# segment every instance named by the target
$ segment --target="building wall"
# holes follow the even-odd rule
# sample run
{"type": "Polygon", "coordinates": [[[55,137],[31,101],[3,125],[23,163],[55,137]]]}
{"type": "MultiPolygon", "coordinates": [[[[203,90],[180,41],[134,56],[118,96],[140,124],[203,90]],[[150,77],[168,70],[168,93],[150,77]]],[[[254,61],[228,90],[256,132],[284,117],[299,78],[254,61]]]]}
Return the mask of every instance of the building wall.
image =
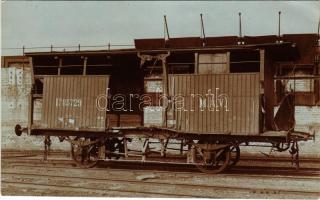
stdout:
{"type": "MultiPolygon", "coordinates": [[[[15,125],[19,124],[26,128],[28,121],[28,107],[29,105],[28,100],[31,89],[32,82],[31,75],[31,70],[29,66],[24,64],[19,60],[16,62],[12,62],[1,68],[1,149],[35,150],[43,148],[43,137],[39,136],[35,137],[35,136],[30,137],[25,134],[19,137],[15,135],[14,130],[15,125]]],[[[52,145],[53,149],[66,149],[70,147],[67,143],[63,144],[59,142],[57,138],[55,138],[52,145]]],[[[39,114],[40,110],[36,110],[37,114],[39,114]]]]}

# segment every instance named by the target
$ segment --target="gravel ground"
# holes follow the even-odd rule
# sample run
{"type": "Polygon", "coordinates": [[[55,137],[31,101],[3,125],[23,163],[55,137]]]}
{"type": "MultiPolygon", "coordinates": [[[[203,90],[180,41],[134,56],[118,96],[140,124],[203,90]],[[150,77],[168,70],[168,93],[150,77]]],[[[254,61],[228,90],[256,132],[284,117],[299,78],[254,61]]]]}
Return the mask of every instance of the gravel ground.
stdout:
{"type": "MultiPolygon", "coordinates": [[[[194,172],[165,171],[138,169],[139,165],[131,169],[115,168],[111,167],[101,168],[84,169],[68,166],[43,163],[39,161],[37,164],[25,162],[15,163],[15,161],[27,161],[27,158],[12,159],[2,158],[2,182],[1,191],[2,195],[43,196],[76,196],[131,197],[193,197],[216,198],[282,198],[319,199],[320,195],[319,182],[320,184],[320,178],[319,174],[314,176],[303,176],[281,175],[281,173],[274,175],[265,175],[250,173],[240,174],[226,173],[222,174],[210,175],[194,172]]],[[[290,163],[284,162],[269,162],[244,160],[239,163],[240,166],[261,166],[264,162],[264,166],[269,166],[270,168],[290,166],[290,163]]],[[[320,169],[319,164],[313,163],[313,167],[320,169]]],[[[59,158],[50,156],[49,160],[54,160],[59,158]]],[[[302,163],[301,166],[311,166],[306,163],[302,163]]],[[[66,157],[60,155],[60,158],[66,159],[66,157]]]]}

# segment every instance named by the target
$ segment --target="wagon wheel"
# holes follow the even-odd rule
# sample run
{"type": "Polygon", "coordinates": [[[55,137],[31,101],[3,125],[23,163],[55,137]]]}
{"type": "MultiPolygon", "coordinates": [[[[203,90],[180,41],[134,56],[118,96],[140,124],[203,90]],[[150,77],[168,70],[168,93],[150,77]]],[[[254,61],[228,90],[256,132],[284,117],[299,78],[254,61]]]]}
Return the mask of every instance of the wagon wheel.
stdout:
{"type": "Polygon", "coordinates": [[[88,168],[93,167],[97,164],[99,157],[99,146],[91,141],[90,140],[89,138],[82,138],[76,137],[71,144],[71,154],[74,161],[81,167],[88,168]]]}
{"type": "Polygon", "coordinates": [[[230,159],[229,166],[233,166],[237,164],[236,163],[240,160],[240,147],[238,146],[232,146],[230,149],[230,159]]]}
{"type": "Polygon", "coordinates": [[[227,168],[230,161],[230,152],[229,147],[226,147],[214,150],[210,150],[202,148],[196,146],[196,151],[195,162],[196,166],[201,172],[214,174],[222,172],[223,170],[227,168]]]}

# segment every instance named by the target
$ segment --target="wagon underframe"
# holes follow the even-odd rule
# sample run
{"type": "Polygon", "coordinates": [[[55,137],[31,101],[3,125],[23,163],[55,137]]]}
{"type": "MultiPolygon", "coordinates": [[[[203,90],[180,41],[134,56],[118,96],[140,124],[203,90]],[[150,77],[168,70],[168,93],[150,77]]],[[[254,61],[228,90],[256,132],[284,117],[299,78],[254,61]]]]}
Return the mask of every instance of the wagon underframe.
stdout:
{"type": "MultiPolygon", "coordinates": [[[[149,156],[155,153],[160,158],[165,158],[169,156],[168,145],[173,141],[181,141],[180,148],[174,149],[180,152],[180,156],[186,156],[186,162],[195,165],[202,171],[209,173],[218,173],[231,166],[236,164],[240,158],[240,149],[239,145],[251,146],[251,143],[258,143],[258,146],[267,146],[262,143],[270,143],[271,149],[282,152],[288,150],[292,156],[292,163],[299,169],[299,153],[298,142],[309,139],[313,136],[307,133],[287,131],[271,131],[255,135],[243,135],[199,133],[187,133],[165,128],[147,127],[116,127],[102,132],[92,131],[71,131],[52,129],[32,129],[30,132],[31,135],[45,136],[45,140],[44,144],[45,148],[44,154],[45,160],[50,150],[51,141],[50,137],[54,136],[59,137],[60,141],[66,140],[71,143],[71,151],[73,159],[81,166],[86,167],[92,167],[100,160],[123,157],[126,159],[133,157],[141,156],[141,161],[146,162],[149,156]],[[133,139],[137,139],[145,141],[138,152],[132,154],[132,150],[128,149],[128,143],[133,139]],[[160,147],[159,151],[154,151],[149,148],[149,140],[157,140],[160,147]]],[[[257,144],[252,145],[257,147],[257,144]]]]}

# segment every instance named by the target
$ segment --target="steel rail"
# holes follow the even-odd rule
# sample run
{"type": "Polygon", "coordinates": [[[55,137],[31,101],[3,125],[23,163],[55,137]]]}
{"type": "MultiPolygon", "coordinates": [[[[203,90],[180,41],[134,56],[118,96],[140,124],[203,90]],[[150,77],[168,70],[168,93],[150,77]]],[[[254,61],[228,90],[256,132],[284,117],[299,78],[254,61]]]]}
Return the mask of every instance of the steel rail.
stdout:
{"type": "MultiPolygon", "coordinates": [[[[23,176],[32,176],[40,178],[38,177],[43,177],[48,178],[49,176],[51,181],[53,178],[57,179],[61,178],[62,180],[71,179],[97,181],[101,181],[106,184],[106,181],[118,182],[127,184],[131,184],[136,185],[134,184],[146,185],[150,186],[151,185],[157,185],[166,187],[170,186],[174,186],[175,188],[178,186],[183,188],[184,187],[190,188],[205,189],[229,190],[248,191],[252,190],[275,191],[286,194],[287,193],[291,194],[293,193],[311,195],[320,195],[320,191],[309,191],[293,190],[281,189],[277,189],[255,188],[245,187],[233,186],[229,186],[207,185],[203,185],[205,184],[200,185],[192,184],[181,183],[159,182],[151,181],[143,180],[145,181],[135,180],[120,179],[104,178],[97,178],[85,177],[81,177],[58,175],[35,174],[29,173],[10,173],[2,172],[2,175],[13,175],[15,179],[18,175],[23,176]]],[[[210,197],[208,196],[200,196],[203,197],[210,197]]],[[[185,196],[190,196],[188,195],[182,195],[185,196]]],[[[164,194],[162,193],[157,193],[160,194],[164,194]]],[[[150,193],[153,194],[153,192],[150,193]]],[[[173,193],[168,193],[171,194],[173,193]]]]}
{"type": "MultiPolygon", "coordinates": [[[[110,188],[106,189],[102,189],[95,187],[91,187],[75,186],[71,186],[63,185],[63,186],[56,184],[44,184],[34,183],[23,181],[25,182],[11,181],[4,181],[4,179],[1,183],[3,188],[3,183],[8,184],[13,184],[15,188],[19,184],[26,185],[41,186],[48,187],[48,189],[52,189],[52,187],[63,188],[63,189],[68,188],[75,190],[74,189],[99,191],[106,193],[108,193],[108,191],[118,192],[133,193],[143,194],[158,195],[169,196],[176,197],[174,196],[185,197],[201,197],[203,196],[191,195],[182,195],[176,194],[178,195],[173,195],[170,193],[151,192],[145,191],[134,191],[128,190],[112,189],[110,188]]],[[[3,190],[2,188],[2,192],[3,194],[3,190]]]]}
{"type": "MultiPolygon", "coordinates": [[[[320,168],[305,168],[298,171],[288,167],[274,167],[244,166],[236,166],[220,174],[238,176],[243,176],[244,174],[247,176],[261,177],[263,176],[267,177],[271,175],[280,176],[278,177],[282,178],[290,176],[294,179],[299,177],[303,179],[307,178],[314,178],[318,179],[320,174],[320,168]],[[274,174],[275,171],[278,174],[274,174]],[[255,172],[257,174],[251,174],[255,172]]],[[[164,173],[173,172],[176,174],[188,174],[204,176],[208,176],[208,174],[200,173],[199,174],[198,170],[191,165],[166,165],[166,170],[158,170],[157,167],[163,169],[164,165],[156,163],[147,163],[150,165],[144,165],[143,169],[136,170],[133,168],[142,163],[123,161],[104,161],[98,167],[100,168],[95,168],[85,169],[89,171],[105,171],[104,164],[111,164],[112,170],[115,171],[127,171],[129,170],[135,172],[145,172],[164,173]],[[147,168],[150,167],[150,169],[147,168]]],[[[80,167],[68,167],[62,166],[68,164],[75,165],[73,162],[62,163],[54,163],[38,162],[34,164],[30,164],[30,160],[26,162],[19,162],[9,163],[10,166],[23,167],[51,168],[68,169],[72,169],[76,170],[80,169],[85,170],[80,167]],[[57,164],[63,165],[58,168],[57,164]],[[55,167],[48,166],[52,164],[55,167]]],[[[107,166],[110,167],[110,165],[107,166]]]]}
{"type": "Polygon", "coordinates": [[[108,170],[105,169],[107,168],[90,168],[86,169],[79,167],[75,167],[55,166],[57,165],[52,166],[48,166],[30,165],[31,164],[25,165],[13,164],[12,167],[28,167],[44,169],[54,169],[61,170],[59,169],[76,170],[85,170],[89,172],[94,172],[99,171],[106,172],[109,174],[115,174],[116,172],[137,173],[149,173],[151,172],[155,174],[168,174],[169,171],[172,175],[172,173],[176,176],[182,175],[186,175],[203,177],[207,177],[211,176],[213,177],[218,175],[230,177],[239,177],[258,178],[281,179],[285,179],[292,180],[290,179],[299,180],[316,180],[320,179],[320,176],[314,176],[314,174],[309,174],[313,176],[303,176],[283,175],[279,175],[271,176],[267,174],[252,174],[244,173],[240,170],[234,169],[229,170],[231,171],[226,171],[222,173],[218,174],[211,175],[196,171],[190,171],[192,172],[177,170],[178,171],[169,170],[165,170],[143,169],[139,169],[137,170],[133,169],[129,171],[127,169],[117,168],[108,168],[108,170]]]}

